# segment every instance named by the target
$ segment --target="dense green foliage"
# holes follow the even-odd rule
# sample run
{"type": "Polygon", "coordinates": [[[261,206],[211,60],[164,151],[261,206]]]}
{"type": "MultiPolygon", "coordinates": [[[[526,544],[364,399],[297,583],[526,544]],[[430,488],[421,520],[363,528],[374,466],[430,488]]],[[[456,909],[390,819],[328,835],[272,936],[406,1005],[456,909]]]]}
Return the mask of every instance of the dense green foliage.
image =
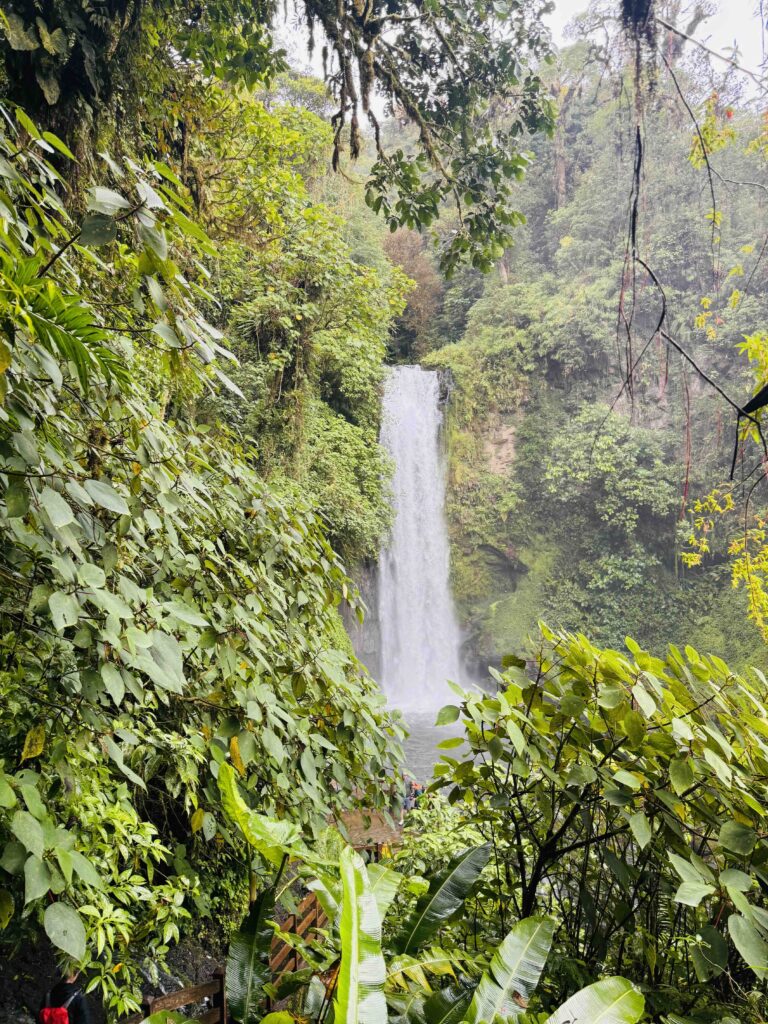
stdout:
{"type": "Polygon", "coordinates": [[[465,735],[446,740],[432,788],[447,797],[432,797],[408,828],[395,863],[368,864],[330,832],[309,849],[296,827],[251,811],[238,793],[237,773],[223,764],[218,776],[225,813],[258,856],[265,885],[232,949],[234,967],[252,995],[249,1013],[235,1008],[235,1020],[288,1024],[297,1019],[410,1024],[519,1020],[520,1024],[563,1024],[567,1021],[636,1022],[645,1017],[666,1024],[763,1021],[768,927],[765,893],[766,682],[761,673],[736,677],[720,659],[672,648],[663,662],[627,639],[627,653],[593,647],[584,637],[544,631],[540,646],[527,663],[511,656],[494,694],[457,691],[459,702],[440,711],[440,722],[462,721],[465,735]],[[264,901],[288,892],[281,881],[288,863],[317,896],[329,921],[315,936],[282,933],[300,953],[306,966],[266,986],[260,964],[269,947],[271,931],[258,926],[264,901]],[[425,814],[439,846],[422,876],[412,873],[424,851],[425,814]],[[262,1019],[258,1005],[266,995],[290,999],[290,1009],[262,1019]],[[462,839],[472,844],[448,853],[462,839]]]}
{"type": "MultiPolygon", "coordinates": [[[[271,36],[276,4],[9,2],[0,13],[0,915],[2,958],[47,944],[114,1019],[139,1008],[142,985],[166,966],[173,945],[213,934],[229,946],[226,973],[231,1015],[240,1024],[594,1024],[755,1024],[764,1018],[768,955],[768,718],[766,678],[742,666],[764,656],[746,613],[767,629],[765,516],[753,505],[741,541],[733,528],[736,489],[710,491],[725,474],[733,438],[697,372],[668,358],[658,324],[685,344],[710,377],[742,400],[766,372],[764,210],[738,191],[711,205],[710,180],[760,179],[767,150],[765,130],[731,86],[667,45],[664,59],[677,74],[626,100],[646,79],[627,70],[625,50],[579,43],[551,64],[540,0],[304,1],[296,14],[326,44],[326,86],[289,74],[271,36]],[[345,566],[373,560],[389,529],[388,462],[377,440],[385,359],[420,359],[448,370],[449,509],[456,594],[476,664],[498,663],[488,690],[461,691],[438,723],[461,724],[397,847],[376,864],[346,844],[344,811],[383,811],[399,798],[402,725],[355,656],[343,623],[364,610],[345,566]],[[304,893],[314,892],[327,920],[306,933],[288,927],[304,893]],[[272,978],[269,954],[276,935],[302,957],[300,969],[272,978]],[[522,642],[541,616],[580,632],[549,631],[530,655],[522,642]],[[629,196],[637,195],[639,232],[629,241],[654,272],[627,257],[629,196]],[[637,177],[634,119],[641,112],[644,163],[637,177]],[[682,82],[702,123],[695,130],[678,94],[682,82]],[[347,175],[345,154],[361,159],[362,181],[347,175]],[[377,89],[391,120],[379,125],[377,89]]],[[[746,421],[739,467],[748,476],[757,423],[746,421]]]]}
{"type": "Polygon", "coordinates": [[[301,191],[293,211],[283,215],[276,242],[255,258],[242,259],[242,245],[231,255],[239,261],[226,283],[233,288],[231,334],[240,365],[232,374],[242,394],[221,398],[215,406],[225,418],[256,438],[259,448],[258,466],[270,477],[289,477],[299,483],[326,519],[332,544],[351,563],[364,557],[375,558],[390,519],[383,488],[388,468],[378,444],[379,393],[390,318],[401,309],[406,280],[386,265],[366,267],[344,239],[341,221],[322,208],[300,205],[301,191]]]}
{"type": "Polygon", "coordinates": [[[298,1017],[321,1024],[330,1018],[349,1024],[385,1024],[390,1019],[407,1024],[434,1024],[449,1020],[471,1024],[516,1018],[524,1024],[565,1022],[576,1011],[604,1024],[635,1024],[643,1014],[645,999],[630,982],[618,977],[608,977],[577,992],[552,1014],[524,1013],[534,1001],[546,1007],[552,997],[535,994],[557,929],[554,917],[529,917],[519,921],[494,949],[475,927],[475,950],[457,947],[450,936],[452,922],[463,919],[466,903],[477,890],[491,851],[491,843],[461,849],[444,870],[428,880],[405,876],[383,863],[366,864],[361,856],[332,835],[326,836],[324,857],[308,849],[290,825],[250,812],[238,795],[233,770],[225,764],[219,777],[225,809],[268,870],[277,869],[251,910],[231,949],[228,970],[235,977],[233,1015],[238,1024],[256,1024],[260,1019],[258,1005],[268,993],[279,998],[292,993],[293,1009],[262,1018],[270,1024],[289,1024],[298,1017]],[[318,898],[328,920],[322,945],[305,935],[281,933],[301,954],[307,967],[281,977],[277,985],[265,985],[262,964],[268,953],[271,934],[259,928],[264,898],[272,901],[288,862],[294,863],[318,898]],[[415,900],[406,896],[407,911],[403,916],[403,892],[419,893],[415,900]],[[434,944],[438,934],[450,940],[446,949],[434,944]],[[432,989],[443,979],[449,979],[447,987],[432,989]]]}
{"type": "Polygon", "coordinates": [[[379,798],[375,781],[397,754],[397,740],[372,686],[354,660],[338,609],[355,595],[315,513],[322,512],[336,547],[352,555],[374,551],[387,521],[376,395],[388,323],[404,286],[381,255],[375,268],[356,262],[340,221],[310,198],[307,182],[323,174],[316,148],[330,145],[325,127],[314,115],[286,107],[274,111],[191,78],[185,82],[186,115],[213,129],[188,147],[197,187],[192,196],[171,166],[150,156],[105,158],[84,218],[73,219],[67,208],[65,171],[73,159],[65,144],[18,112],[8,111],[3,143],[3,407],[2,740],[3,919],[8,943],[28,941],[37,922],[74,961],[95,967],[91,979],[117,1008],[134,1006],[138,965],[157,967],[182,930],[220,904],[219,887],[241,863],[241,851],[221,832],[215,776],[224,758],[235,763],[256,803],[313,831],[333,808],[379,798]],[[238,366],[222,343],[227,327],[244,359],[238,366]],[[253,378],[261,389],[242,414],[253,378]],[[218,424],[217,414],[230,418],[239,435],[218,424]]]}
{"type": "MultiPolygon", "coordinates": [[[[307,501],[270,489],[257,474],[257,455],[223,427],[193,421],[194,396],[218,379],[240,394],[220,367],[222,333],[202,315],[212,299],[201,262],[213,249],[172,171],[160,162],[111,171],[117,188],[95,187],[78,233],[55,192],[61,179],[40,149],[65,149],[18,112],[18,127],[3,136],[3,316],[4,324],[2,653],[4,898],[19,930],[40,917],[50,938],[76,962],[89,965],[115,1007],[130,1006],[136,965],[161,959],[191,914],[207,913],[206,862],[225,871],[243,856],[222,828],[214,782],[221,761],[235,763],[251,796],[264,809],[312,829],[323,826],[328,812],[361,797],[377,801],[375,784],[398,746],[377,696],[353,659],[338,613],[341,600],[354,601],[352,588],[307,501]]],[[[353,380],[359,348],[353,333],[335,336],[337,366],[348,337],[353,380]]],[[[337,259],[345,250],[326,214],[316,209],[337,259]]],[[[295,293],[286,277],[273,276],[274,306],[295,293]]],[[[345,288],[355,287],[355,267],[338,265],[345,288]]],[[[313,268],[320,257],[314,250],[304,257],[313,268]]]]}
{"type": "Polygon", "coordinates": [[[387,5],[379,10],[311,2],[299,9],[305,25],[323,35],[339,62],[327,81],[339,107],[330,127],[311,110],[329,114],[330,100],[316,84],[289,77],[271,38],[274,4],[111,3],[100,8],[59,0],[42,6],[15,0],[0,12],[3,129],[0,137],[0,530],[3,550],[0,571],[0,828],[4,943],[17,948],[43,931],[116,1013],[136,1008],[141,969],[157,973],[171,944],[226,901],[235,877],[253,867],[241,840],[226,827],[216,780],[222,765],[231,763],[251,804],[311,838],[344,806],[381,803],[386,772],[399,760],[400,729],[352,652],[340,611],[362,612],[340,560],[374,556],[388,525],[387,465],[377,441],[382,366],[391,318],[401,310],[409,282],[385,257],[372,208],[392,226],[429,226],[450,198],[458,218],[444,238],[441,260],[449,269],[465,258],[487,267],[517,221],[509,182],[522,175],[521,132],[551,124],[551,107],[529,62],[548,47],[538,4],[387,5]],[[375,82],[390,105],[400,104],[419,128],[408,148],[386,152],[375,132],[365,191],[328,182],[326,166],[362,152],[359,109],[376,125],[369,103],[375,82]],[[485,116],[489,102],[505,105],[507,129],[492,134],[485,116]]]}
{"type": "MultiPolygon", "coordinates": [[[[547,79],[561,106],[555,139],[534,139],[535,170],[521,187],[518,202],[528,220],[496,274],[479,283],[471,276],[452,282],[436,300],[429,328],[411,343],[417,354],[432,347],[425,363],[450,369],[455,383],[449,413],[449,522],[453,544],[453,587],[478,671],[526,639],[538,618],[583,630],[602,643],[619,644],[628,631],[653,648],[689,641],[740,664],[764,662],[762,639],[746,622],[747,596],[731,589],[725,542],[695,566],[682,564],[694,501],[727,477],[734,436],[732,410],[653,334],[662,308],[659,293],[639,269],[635,287],[624,263],[634,152],[627,107],[619,86],[628,76],[601,65],[583,42],[561,56],[547,79]],[[622,386],[629,364],[637,360],[630,387],[622,386]],[[629,344],[620,309],[633,325],[629,344]]],[[[744,401],[753,387],[748,368],[733,342],[753,333],[765,321],[765,265],[760,256],[763,214],[751,189],[717,185],[717,245],[712,249],[711,199],[705,170],[695,155],[696,133],[670,79],[661,68],[653,91],[643,102],[644,156],[640,215],[642,257],[653,267],[667,295],[667,329],[736,400],[744,401]]],[[[762,129],[757,119],[728,101],[732,85],[719,84],[719,97],[700,107],[713,77],[678,66],[677,76],[717,150],[711,159],[716,172],[729,181],[760,180],[765,161],[754,141],[762,129]]]]}
{"type": "MultiPolygon", "coordinates": [[[[436,770],[436,782],[493,847],[492,867],[478,899],[495,906],[492,920],[503,933],[504,922],[539,912],[557,915],[557,973],[562,992],[587,983],[598,969],[626,974],[645,986],[653,1013],[726,1014],[735,988],[750,988],[749,967],[759,980],[764,977],[767,924],[765,901],[765,710],[768,693],[763,675],[735,676],[720,659],[671,647],[664,662],[627,640],[629,654],[595,648],[585,638],[546,631],[532,673],[511,665],[499,679],[498,695],[465,694],[463,704],[442,710],[444,721],[463,717],[467,747],[446,757],[436,770]]],[[[445,741],[443,747],[457,747],[460,739],[445,741]]]]}
{"type": "MultiPolygon", "coordinates": [[[[376,3],[364,8],[352,0],[339,4],[325,0],[306,0],[295,9],[311,38],[322,37],[326,55],[326,77],[339,106],[334,116],[334,166],[338,166],[344,150],[355,160],[362,150],[362,119],[373,127],[376,155],[367,180],[366,201],[393,226],[428,227],[438,218],[442,203],[452,204],[457,226],[442,238],[441,263],[448,270],[467,259],[489,269],[521,218],[513,206],[512,183],[521,176],[528,161],[519,144],[524,131],[551,128],[552,105],[531,62],[548,54],[548,35],[540,19],[546,4],[539,0],[450,0],[437,4],[402,2],[376,3]],[[389,110],[403,109],[418,130],[412,146],[384,149],[373,92],[384,94],[389,110]],[[490,105],[504,113],[504,124],[492,130],[487,116],[490,105]]],[[[246,88],[271,81],[285,66],[282,53],[273,46],[270,23],[279,6],[272,0],[254,3],[232,0],[201,3],[115,0],[92,8],[70,0],[53,0],[43,8],[31,0],[12,0],[0,14],[0,46],[8,96],[34,113],[45,113],[62,133],[77,129],[78,147],[85,153],[105,114],[114,116],[120,129],[130,131],[145,108],[158,113],[170,128],[176,120],[182,131],[173,143],[185,151],[191,126],[173,101],[163,104],[163,90],[170,81],[173,93],[186,66],[246,88]]]]}

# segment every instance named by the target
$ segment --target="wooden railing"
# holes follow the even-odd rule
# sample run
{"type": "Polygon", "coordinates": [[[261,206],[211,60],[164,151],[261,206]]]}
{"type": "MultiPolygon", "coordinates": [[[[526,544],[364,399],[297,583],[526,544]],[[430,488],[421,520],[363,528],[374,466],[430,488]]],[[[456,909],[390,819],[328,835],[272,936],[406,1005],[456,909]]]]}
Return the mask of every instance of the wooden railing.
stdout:
{"type": "MultiPolygon", "coordinates": [[[[296,914],[290,915],[281,926],[281,931],[293,933],[303,938],[312,927],[321,928],[328,924],[328,919],[314,893],[309,893],[298,906],[296,914]]],[[[296,949],[276,934],[273,939],[270,956],[270,967],[274,980],[288,972],[299,970],[304,963],[296,949]]],[[[357,851],[367,855],[370,861],[379,862],[386,844],[376,843],[366,846],[356,847],[357,851]]]]}
{"type": "MultiPolygon", "coordinates": [[[[303,938],[314,927],[324,927],[328,922],[327,917],[314,893],[309,893],[298,906],[296,914],[289,916],[281,926],[281,931],[294,933],[303,938]]],[[[277,935],[275,935],[272,943],[270,959],[270,968],[274,979],[277,979],[287,972],[299,970],[304,962],[301,958],[299,952],[277,935]]]]}
{"type": "MultiPolygon", "coordinates": [[[[146,1017],[158,1011],[173,1010],[203,1002],[207,997],[212,1003],[212,1008],[194,1019],[202,1024],[228,1024],[225,984],[225,969],[218,968],[209,982],[187,987],[166,995],[146,998],[142,1004],[142,1012],[126,1020],[122,1024],[139,1024],[146,1017]]],[[[281,930],[305,937],[312,927],[324,927],[328,920],[314,893],[309,893],[300,903],[295,914],[289,916],[281,925],[281,930]]],[[[273,938],[270,956],[270,969],[274,979],[278,979],[286,973],[299,970],[304,963],[299,952],[277,935],[273,938]]]]}
{"type": "Polygon", "coordinates": [[[142,1005],[142,1013],[129,1019],[125,1024],[136,1024],[152,1014],[164,1010],[170,1011],[202,1002],[207,999],[211,1000],[212,1008],[194,1017],[201,1024],[228,1024],[225,984],[225,972],[223,968],[217,968],[209,982],[187,987],[170,994],[146,998],[142,1005]]]}

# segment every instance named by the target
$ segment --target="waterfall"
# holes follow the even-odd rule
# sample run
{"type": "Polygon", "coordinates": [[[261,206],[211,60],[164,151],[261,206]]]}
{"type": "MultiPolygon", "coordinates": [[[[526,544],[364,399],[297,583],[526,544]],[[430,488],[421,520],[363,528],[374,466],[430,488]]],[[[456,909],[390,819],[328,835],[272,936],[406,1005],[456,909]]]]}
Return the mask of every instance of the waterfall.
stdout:
{"type": "Polygon", "coordinates": [[[444,515],[445,470],[440,441],[442,421],[437,373],[412,366],[396,366],[391,372],[384,391],[381,442],[394,461],[393,496],[395,519],[390,539],[380,558],[378,611],[381,649],[381,684],[391,704],[407,710],[432,709],[446,703],[450,696],[445,680],[460,681],[460,633],[455,615],[449,581],[449,545],[444,515]]]}

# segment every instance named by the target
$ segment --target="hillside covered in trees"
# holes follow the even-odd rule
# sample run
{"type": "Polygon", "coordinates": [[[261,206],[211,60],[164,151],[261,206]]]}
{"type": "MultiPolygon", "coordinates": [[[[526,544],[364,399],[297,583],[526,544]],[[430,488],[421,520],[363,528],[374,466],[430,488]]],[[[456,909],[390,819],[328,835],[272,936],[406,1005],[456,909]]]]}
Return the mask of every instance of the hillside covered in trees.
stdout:
{"type": "Polygon", "coordinates": [[[593,2],[556,53],[539,0],[473,0],[301,3],[9,0],[0,14],[0,1020],[30,1024],[43,1000],[73,995],[69,1020],[227,1024],[759,1024],[768,1012],[768,690],[763,673],[768,617],[762,390],[766,382],[766,126],[761,78],[691,42],[710,6],[676,0],[593,2]],[[451,703],[427,709],[449,733],[415,809],[402,750],[408,723],[355,655],[350,625],[368,614],[356,583],[370,578],[393,533],[392,462],[381,440],[383,386],[393,362],[439,370],[445,431],[450,569],[468,679],[444,683],[451,703]],[[153,1012],[148,997],[208,977],[214,963],[224,967],[215,1002],[153,1012]],[[285,25],[319,77],[292,69],[275,36],[285,25]],[[275,968],[274,949],[291,950],[290,968],[275,968]],[[366,840],[377,824],[391,843],[366,840]]]}
{"type": "Polygon", "coordinates": [[[449,519],[453,544],[453,585],[467,633],[466,656],[479,671],[524,641],[542,618],[617,646],[628,632],[656,650],[673,641],[719,652],[737,665],[764,664],[763,639],[748,619],[748,587],[734,588],[727,550],[739,527],[718,526],[705,553],[689,557],[701,499],[728,480],[735,435],[735,412],[654,330],[665,300],[668,329],[702,369],[741,403],[750,394],[753,359],[765,314],[762,118],[738,73],[670,47],[670,73],[660,66],[642,102],[643,156],[637,244],[664,288],[664,298],[642,271],[638,277],[626,261],[636,153],[631,106],[632,75],[615,34],[607,47],[595,43],[595,25],[608,26],[604,9],[594,8],[575,24],[576,38],[543,77],[559,111],[555,134],[533,140],[531,166],[516,196],[526,221],[493,274],[464,270],[447,282],[440,281],[426,243],[411,233],[386,243],[394,259],[419,282],[393,339],[394,357],[446,368],[454,381],[449,408],[449,519]],[[698,153],[699,141],[691,107],[700,112],[702,129],[713,142],[711,176],[698,153]],[[715,243],[710,176],[717,190],[715,243]]]}

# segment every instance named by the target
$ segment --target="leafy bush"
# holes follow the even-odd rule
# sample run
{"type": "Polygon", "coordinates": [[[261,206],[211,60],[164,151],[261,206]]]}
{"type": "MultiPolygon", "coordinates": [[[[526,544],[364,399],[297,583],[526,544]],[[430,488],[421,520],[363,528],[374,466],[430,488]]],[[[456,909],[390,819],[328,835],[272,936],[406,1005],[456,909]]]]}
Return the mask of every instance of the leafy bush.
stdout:
{"type": "MultiPolygon", "coordinates": [[[[231,1012],[239,1024],[256,1024],[260,1019],[259,1006],[267,992],[278,997],[297,991],[298,1013],[285,1011],[262,1018],[270,1024],[286,1024],[298,1018],[323,1023],[331,1011],[335,1022],[385,1024],[388,1019],[415,1024],[465,1021],[471,1024],[516,1018],[531,1024],[540,1017],[524,1015],[542,974],[557,926],[553,917],[528,918],[516,924],[490,956],[433,944],[461,914],[489,859],[490,843],[458,851],[444,871],[436,873],[414,907],[382,937],[382,923],[392,911],[404,878],[385,864],[365,864],[361,855],[344,845],[335,864],[307,849],[297,831],[284,823],[251,813],[238,792],[235,772],[223,765],[219,777],[223,803],[230,817],[264,864],[278,870],[257,898],[231,950],[227,968],[231,1012]],[[269,919],[286,862],[297,860],[328,917],[328,927],[317,931],[324,941],[321,945],[308,935],[281,933],[300,952],[308,967],[282,977],[277,987],[267,984],[272,933],[269,919]]],[[[625,978],[607,978],[577,993],[546,1019],[546,1024],[564,1024],[575,1014],[606,1024],[636,1024],[644,1010],[644,998],[625,978]]]]}
{"type": "MultiPolygon", "coordinates": [[[[443,720],[463,718],[467,755],[446,755],[436,768],[435,782],[493,846],[492,871],[479,897],[490,928],[502,928],[508,919],[549,912],[557,917],[557,978],[563,992],[574,989],[604,971],[626,973],[647,988],[651,1009],[698,1020],[725,1009],[768,972],[768,908],[765,895],[768,842],[764,836],[768,684],[759,672],[748,678],[734,675],[719,658],[671,647],[665,660],[651,656],[627,639],[629,654],[595,648],[585,637],[543,630],[543,640],[531,673],[520,659],[509,658],[497,694],[465,693],[461,705],[442,711],[443,720]]],[[[453,748],[460,740],[444,741],[443,748],[453,748]]]]}

